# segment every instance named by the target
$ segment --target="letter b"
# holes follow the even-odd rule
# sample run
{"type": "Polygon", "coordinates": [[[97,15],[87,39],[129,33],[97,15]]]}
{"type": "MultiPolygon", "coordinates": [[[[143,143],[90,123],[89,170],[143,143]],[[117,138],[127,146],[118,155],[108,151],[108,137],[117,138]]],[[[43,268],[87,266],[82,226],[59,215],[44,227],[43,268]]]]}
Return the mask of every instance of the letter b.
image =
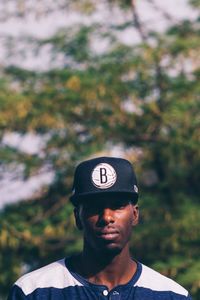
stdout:
{"type": "Polygon", "coordinates": [[[107,176],[107,172],[105,168],[100,168],[100,180],[101,184],[103,184],[107,182],[108,180],[107,176]]]}

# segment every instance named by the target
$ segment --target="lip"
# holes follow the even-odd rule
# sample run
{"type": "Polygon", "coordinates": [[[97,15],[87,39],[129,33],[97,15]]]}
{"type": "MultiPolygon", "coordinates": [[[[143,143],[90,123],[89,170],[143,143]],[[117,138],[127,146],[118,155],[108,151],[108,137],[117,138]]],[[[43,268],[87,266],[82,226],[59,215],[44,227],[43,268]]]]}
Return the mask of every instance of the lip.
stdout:
{"type": "Polygon", "coordinates": [[[98,236],[103,239],[106,240],[113,240],[117,238],[119,234],[119,232],[115,230],[103,230],[99,232],[98,231],[98,236]]]}

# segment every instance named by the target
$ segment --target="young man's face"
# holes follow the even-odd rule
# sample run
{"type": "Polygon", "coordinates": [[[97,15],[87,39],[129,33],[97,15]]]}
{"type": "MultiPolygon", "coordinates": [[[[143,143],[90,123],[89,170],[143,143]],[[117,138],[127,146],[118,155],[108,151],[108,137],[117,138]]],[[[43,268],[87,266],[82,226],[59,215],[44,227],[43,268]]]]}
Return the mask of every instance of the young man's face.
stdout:
{"type": "Polygon", "coordinates": [[[84,240],[85,246],[91,248],[96,252],[113,253],[119,253],[126,246],[130,239],[132,227],[138,223],[138,216],[139,214],[137,205],[133,205],[129,200],[121,200],[114,198],[98,199],[94,199],[89,200],[85,200],[78,208],[75,213],[76,220],[78,228],[83,230],[84,240]]]}

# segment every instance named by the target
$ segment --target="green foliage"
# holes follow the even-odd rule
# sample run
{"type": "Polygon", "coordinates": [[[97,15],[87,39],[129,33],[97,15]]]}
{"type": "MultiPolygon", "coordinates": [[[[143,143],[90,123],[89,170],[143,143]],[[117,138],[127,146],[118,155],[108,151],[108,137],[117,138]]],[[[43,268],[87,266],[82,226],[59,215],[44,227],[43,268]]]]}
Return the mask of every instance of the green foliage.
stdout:
{"type": "Polygon", "coordinates": [[[198,0],[190,0],[190,2],[194,7],[199,8],[200,6],[200,1],[198,0]]]}
{"type": "MultiPolygon", "coordinates": [[[[186,21],[171,27],[165,35],[151,34],[151,42],[130,47],[113,38],[112,29],[102,35],[109,37],[113,44],[102,54],[95,54],[91,46],[91,41],[98,24],[92,27],[70,28],[42,41],[35,40],[36,49],[51,44],[53,60],[62,54],[65,65],[43,72],[25,70],[15,66],[5,67],[2,73],[0,84],[0,117],[1,139],[7,132],[17,132],[22,135],[32,132],[36,133],[43,139],[48,136],[41,153],[32,155],[24,153],[17,148],[1,144],[0,151],[1,158],[0,167],[7,167],[12,163],[24,166],[24,179],[33,174],[39,173],[42,167],[48,166],[55,174],[54,182],[30,200],[7,206],[0,213],[0,277],[1,295],[5,295],[11,285],[21,274],[59,258],[81,250],[82,244],[80,234],[74,227],[73,209],[68,200],[75,165],[81,160],[109,150],[112,146],[119,145],[124,149],[124,154],[134,163],[139,180],[140,190],[141,221],[139,226],[135,228],[131,242],[131,251],[136,258],[178,281],[191,291],[195,300],[199,298],[199,251],[200,237],[198,228],[199,214],[199,175],[200,163],[199,142],[200,112],[199,59],[200,47],[198,21],[186,21]]],[[[126,23],[115,30],[121,31],[132,24],[126,23]]]]}

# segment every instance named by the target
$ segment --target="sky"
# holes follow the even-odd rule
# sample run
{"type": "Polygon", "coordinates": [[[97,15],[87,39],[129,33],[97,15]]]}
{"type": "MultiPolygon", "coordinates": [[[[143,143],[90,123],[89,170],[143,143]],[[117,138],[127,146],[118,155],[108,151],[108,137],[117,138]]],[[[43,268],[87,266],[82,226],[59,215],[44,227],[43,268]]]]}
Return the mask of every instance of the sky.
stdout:
{"type": "MultiPolygon", "coordinates": [[[[115,25],[123,22],[132,20],[132,12],[126,13],[123,16],[117,8],[109,9],[105,8],[104,1],[99,2],[97,11],[89,16],[84,16],[80,13],[62,11],[51,13],[45,17],[32,15],[24,19],[16,18],[10,18],[6,21],[0,23],[0,41],[3,45],[5,35],[9,35],[14,38],[21,38],[25,36],[34,36],[38,38],[43,38],[51,36],[60,28],[67,26],[72,26],[78,23],[81,23],[87,25],[96,22],[102,23],[106,25],[115,25]]],[[[188,5],[188,0],[169,0],[165,1],[161,0],[154,0],[156,8],[149,3],[149,0],[136,0],[136,8],[142,22],[147,28],[159,31],[164,31],[172,20],[177,23],[185,18],[196,18],[198,13],[188,5]],[[167,20],[162,13],[165,12],[171,20],[167,20]]],[[[35,56],[33,57],[31,44],[25,46],[28,50],[25,58],[20,52],[23,48],[23,43],[22,41],[17,45],[18,53],[13,53],[12,46],[10,49],[10,58],[8,52],[4,47],[0,47],[0,64],[17,64],[25,68],[32,69],[48,69],[53,63],[50,59],[48,46],[44,47],[39,56],[35,56]]],[[[120,38],[125,43],[130,45],[141,41],[138,31],[130,28],[124,31],[120,38]]],[[[103,51],[107,44],[97,42],[92,44],[95,51],[103,51]]],[[[62,57],[60,62],[62,65],[62,57]]],[[[33,1],[28,0],[28,3],[33,1]]]]}
{"type": "MultiPolygon", "coordinates": [[[[96,13],[89,17],[84,17],[80,14],[76,13],[68,13],[65,11],[52,13],[45,17],[39,17],[30,16],[26,19],[12,18],[6,21],[0,21],[0,65],[8,65],[13,63],[29,69],[46,69],[51,67],[50,57],[47,55],[48,48],[38,56],[33,56],[30,48],[30,53],[24,58],[17,52],[9,57],[7,52],[3,46],[2,47],[6,35],[10,35],[14,38],[20,38],[26,35],[32,35],[41,38],[47,37],[55,33],[59,28],[79,23],[88,24],[92,22],[105,22],[105,24],[119,24],[127,18],[131,20],[132,14],[121,15],[117,9],[110,11],[106,10],[101,1],[96,13]]],[[[170,0],[166,1],[160,0],[155,0],[156,8],[149,4],[148,0],[136,0],[137,10],[143,24],[149,29],[153,29],[161,32],[165,30],[169,24],[169,20],[163,16],[163,12],[167,13],[168,18],[178,23],[179,21],[189,17],[192,19],[197,17],[197,12],[190,7],[187,0],[170,0]]],[[[53,180],[54,174],[48,168],[41,170],[39,174],[36,174],[24,182],[21,180],[20,176],[12,178],[12,168],[16,168],[16,166],[10,166],[11,170],[1,170],[0,181],[1,198],[0,203],[0,209],[7,203],[13,203],[19,200],[30,198],[34,193],[39,192],[42,186],[47,185],[53,180]]],[[[40,153],[42,155],[43,142],[38,136],[29,134],[23,138],[16,133],[10,133],[3,137],[3,143],[10,146],[17,147],[20,151],[32,154],[40,153]]],[[[128,44],[140,42],[140,37],[135,29],[127,29],[120,38],[123,42],[128,44]]],[[[95,51],[103,51],[106,46],[102,43],[101,47],[97,40],[93,46],[95,51]]],[[[18,166],[20,175],[23,171],[23,166],[18,166]]],[[[17,47],[20,51],[20,42],[17,47]]]]}

